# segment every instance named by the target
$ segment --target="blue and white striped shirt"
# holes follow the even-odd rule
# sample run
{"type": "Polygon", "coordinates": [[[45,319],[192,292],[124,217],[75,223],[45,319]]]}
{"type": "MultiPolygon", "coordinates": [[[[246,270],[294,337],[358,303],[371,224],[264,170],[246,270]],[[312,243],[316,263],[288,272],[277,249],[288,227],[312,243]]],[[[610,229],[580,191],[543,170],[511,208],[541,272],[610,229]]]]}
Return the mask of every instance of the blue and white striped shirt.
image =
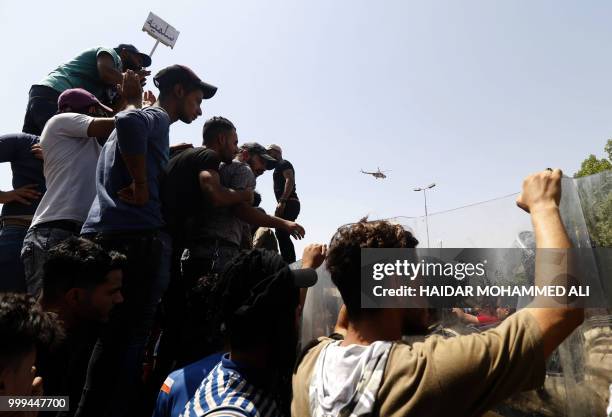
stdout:
{"type": "Polygon", "coordinates": [[[225,354],[219,363],[204,379],[195,393],[193,398],[189,401],[180,417],[199,417],[204,416],[211,412],[233,411],[233,415],[249,417],[280,417],[281,415],[277,408],[275,401],[261,389],[257,388],[246,380],[244,370],[241,370],[239,365],[229,359],[229,354],[225,354]]]}

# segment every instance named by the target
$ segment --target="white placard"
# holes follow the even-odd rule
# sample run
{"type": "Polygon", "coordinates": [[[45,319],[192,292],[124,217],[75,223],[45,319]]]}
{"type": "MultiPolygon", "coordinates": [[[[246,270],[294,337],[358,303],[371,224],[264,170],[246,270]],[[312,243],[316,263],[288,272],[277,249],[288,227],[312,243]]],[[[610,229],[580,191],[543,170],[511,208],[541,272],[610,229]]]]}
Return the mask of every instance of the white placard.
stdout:
{"type": "Polygon", "coordinates": [[[146,20],[142,29],[155,39],[163,44],[173,48],[180,32],[152,12],[150,12],[146,20]]]}

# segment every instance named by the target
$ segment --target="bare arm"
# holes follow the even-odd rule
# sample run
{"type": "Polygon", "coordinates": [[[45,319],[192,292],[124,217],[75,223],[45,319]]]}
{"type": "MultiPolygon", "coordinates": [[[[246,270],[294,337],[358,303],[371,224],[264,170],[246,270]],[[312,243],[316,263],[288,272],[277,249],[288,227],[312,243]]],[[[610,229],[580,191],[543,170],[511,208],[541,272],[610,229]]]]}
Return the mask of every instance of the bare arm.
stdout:
{"type": "MultiPolygon", "coordinates": [[[[550,278],[568,272],[567,255],[562,262],[552,262],[546,258],[549,254],[539,250],[545,248],[552,248],[565,249],[570,248],[571,244],[562,222],[559,210],[559,202],[561,194],[561,170],[545,171],[528,177],[523,184],[523,190],[516,203],[526,211],[530,212],[535,234],[537,251],[536,256],[536,270],[535,285],[546,285],[550,278]]],[[[572,307],[560,307],[556,308],[528,308],[529,313],[536,319],[542,333],[545,357],[549,356],[559,344],[581,324],[584,318],[584,309],[572,307]]]]}
{"type": "Polygon", "coordinates": [[[295,183],[295,177],[294,170],[292,169],[288,169],[282,172],[285,179],[285,184],[283,193],[280,199],[282,201],[286,201],[290,196],[294,189],[295,183]]]}
{"type": "Polygon", "coordinates": [[[285,230],[290,233],[293,237],[299,239],[303,238],[305,232],[302,226],[294,222],[277,217],[268,215],[246,203],[243,203],[236,206],[234,210],[235,215],[242,220],[254,226],[278,228],[285,230]]]}
{"type": "Polygon", "coordinates": [[[144,115],[138,112],[129,112],[116,118],[117,140],[121,156],[132,179],[131,184],[124,188],[118,191],[117,195],[120,199],[129,204],[140,206],[144,205],[149,201],[148,180],[147,174],[146,157],[148,145],[148,141],[149,123],[144,115]]]}
{"type": "Polygon", "coordinates": [[[36,201],[40,198],[42,194],[38,190],[38,184],[31,184],[15,189],[11,191],[0,191],[0,204],[4,204],[12,202],[20,203],[26,205],[31,205],[32,201],[36,201]]]}
{"type": "Polygon", "coordinates": [[[101,53],[97,58],[97,67],[99,76],[102,81],[107,85],[111,86],[122,83],[122,73],[115,68],[115,64],[113,59],[111,55],[107,53],[101,53]]]}
{"type": "MultiPolygon", "coordinates": [[[[327,245],[319,244],[310,244],[305,247],[302,256],[302,268],[311,268],[316,270],[324,261],[327,255],[327,245]]],[[[300,288],[300,309],[304,309],[303,308],[307,294],[308,288],[300,288]]]]}
{"type": "Polygon", "coordinates": [[[210,199],[214,207],[223,207],[232,206],[243,202],[251,204],[250,203],[253,197],[253,191],[249,189],[240,191],[237,191],[223,187],[220,182],[219,174],[213,170],[205,170],[200,172],[199,179],[200,188],[210,199]]]}
{"type": "Polygon", "coordinates": [[[289,197],[294,190],[295,182],[294,173],[293,169],[287,169],[283,171],[283,175],[285,179],[285,183],[283,193],[279,199],[277,206],[275,210],[275,215],[279,217],[283,215],[286,207],[286,203],[289,197]]]}
{"type": "Polygon", "coordinates": [[[453,308],[452,311],[457,317],[457,318],[465,323],[477,325],[481,323],[478,320],[477,316],[470,314],[466,313],[460,308],[453,308]]]}
{"type": "Polygon", "coordinates": [[[91,138],[107,138],[115,128],[115,122],[114,118],[94,118],[89,125],[87,131],[87,136],[91,138]]]}

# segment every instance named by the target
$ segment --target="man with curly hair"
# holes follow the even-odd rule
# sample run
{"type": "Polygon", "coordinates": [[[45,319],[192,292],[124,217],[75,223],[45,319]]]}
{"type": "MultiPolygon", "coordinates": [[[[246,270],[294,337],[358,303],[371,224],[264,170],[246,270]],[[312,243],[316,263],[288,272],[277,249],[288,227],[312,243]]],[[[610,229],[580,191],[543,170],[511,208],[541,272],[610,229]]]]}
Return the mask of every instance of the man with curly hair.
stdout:
{"type": "MultiPolygon", "coordinates": [[[[408,248],[416,246],[416,240],[400,226],[383,221],[371,222],[361,221],[356,224],[341,228],[332,240],[327,257],[327,266],[334,284],[338,287],[348,314],[346,333],[342,341],[323,337],[306,349],[293,375],[292,416],[301,417],[378,415],[383,417],[413,415],[417,416],[480,415],[516,392],[542,386],[545,374],[545,360],[552,352],[583,320],[583,308],[566,307],[550,308],[526,308],[512,315],[496,328],[481,333],[446,339],[433,335],[424,341],[409,344],[401,341],[402,335],[425,329],[428,319],[427,309],[361,309],[360,253],[362,248],[408,248]]],[[[571,245],[561,220],[559,211],[561,170],[548,170],[526,178],[516,204],[531,214],[537,247],[565,249],[571,245]]],[[[544,268],[550,277],[563,273],[564,263],[552,265],[540,251],[536,258],[536,286],[545,279],[544,268]]]]}
{"type": "Polygon", "coordinates": [[[219,310],[218,318],[230,351],[223,355],[220,362],[205,377],[180,415],[184,417],[219,416],[237,416],[244,417],[267,416],[274,417],[288,414],[290,387],[288,380],[295,358],[302,294],[318,280],[315,270],[325,259],[326,245],[312,244],[305,248],[302,260],[302,269],[290,269],[279,254],[261,249],[254,249],[242,252],[229,263],[213,289],[219,310]]]}

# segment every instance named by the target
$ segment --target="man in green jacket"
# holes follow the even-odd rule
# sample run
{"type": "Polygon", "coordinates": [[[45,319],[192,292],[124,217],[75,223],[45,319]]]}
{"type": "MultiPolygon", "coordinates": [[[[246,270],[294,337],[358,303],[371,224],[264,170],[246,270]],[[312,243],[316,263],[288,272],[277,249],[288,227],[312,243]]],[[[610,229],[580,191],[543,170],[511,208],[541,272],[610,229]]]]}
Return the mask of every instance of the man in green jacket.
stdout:
{"type": "Polygon", "coordinates": [[[22,132],[40,136],[46,123],[57,111],[57,100],[63,91],[74,88],[82,88],[92,93],[104,104],[111,104],[117,95],[116,86],[122,83],[122,73],[127,70],[131,70],[137,73],[141,79],[141,83],[147,82],[145,77],[151,73],[143,69],[151,65],[151,58],[147,55],[140,52],[133,45],[121,44],[115,48],[98,47],[87,50],[71,60],[61,65],[51,72],[41,81],[31,87],[22,132]]]}

